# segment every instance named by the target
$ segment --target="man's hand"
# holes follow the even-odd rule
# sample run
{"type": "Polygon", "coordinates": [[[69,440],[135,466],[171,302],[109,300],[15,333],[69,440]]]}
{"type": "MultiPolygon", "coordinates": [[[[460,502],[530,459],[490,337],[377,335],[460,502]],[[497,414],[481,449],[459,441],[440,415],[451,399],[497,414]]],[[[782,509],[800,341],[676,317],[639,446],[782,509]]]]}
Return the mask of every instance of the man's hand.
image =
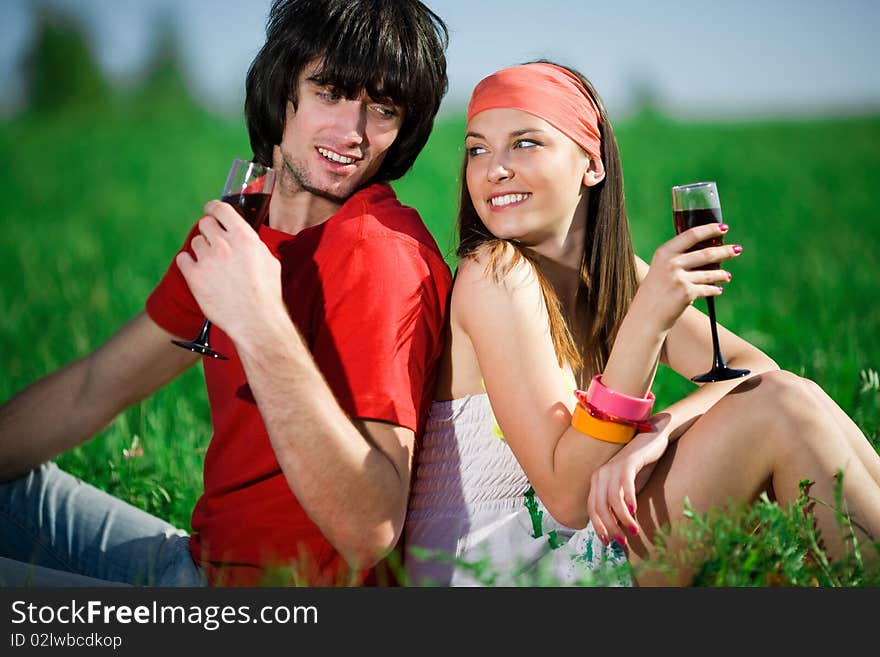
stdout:
{"type": "Polygon", "coordinates": [[[195,236],[191,243],[194,259],[186,250],[179,253],[175,261],[206,317],[223,330],[235,341],[236,336],[245,335],[249,326],[275,304],[282,304],[280,276],[280,262],[271,253],[255,232],[231,205],[213,199],[205,205],[205,215],[199,221],[200,234],[195,236]]]}

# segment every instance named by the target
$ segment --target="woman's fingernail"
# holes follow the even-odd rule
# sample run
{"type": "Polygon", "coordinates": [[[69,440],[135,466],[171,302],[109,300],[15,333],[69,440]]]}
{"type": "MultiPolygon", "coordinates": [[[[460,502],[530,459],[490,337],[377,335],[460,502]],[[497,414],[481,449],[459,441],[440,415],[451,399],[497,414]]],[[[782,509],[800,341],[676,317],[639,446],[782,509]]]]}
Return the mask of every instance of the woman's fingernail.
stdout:
{"type": "Polygon", "coordinates": [[[634,536],[638,534],[638,528],[635,526],[628,526],[628,531],[634,536]]]}
{"type": "Polygon", "coordinates": [[[732,273],[728,272],[727,273],[727,280],[730,281],[732,280],[732,273]]]}
{"type": "Polygon", "coordinates": [[[625,536],[617,536],[619,537],[615,537],[615,541],[622,547],[626,546],[627,540],[625,536]]]}
{"type": "Polygon", "coordinates": [[[733,245],[732,248],[733,252],[737,255],[741,253],[743,249],[742,246],[737,244],[738,245],[733,245]]]}
{"type": "Polygon", "coordinates": [[[726,224],[723,223],[719,225],[720,230],[723,232],[727,232],[729,230],[729,226],[726,224]]]}
{"type": "Polygon", "coordinates": [[[631,515],[635,515],[636,512],[635,509],[634,505],[631,504],[627,504],[627,507],[631,515]]]}

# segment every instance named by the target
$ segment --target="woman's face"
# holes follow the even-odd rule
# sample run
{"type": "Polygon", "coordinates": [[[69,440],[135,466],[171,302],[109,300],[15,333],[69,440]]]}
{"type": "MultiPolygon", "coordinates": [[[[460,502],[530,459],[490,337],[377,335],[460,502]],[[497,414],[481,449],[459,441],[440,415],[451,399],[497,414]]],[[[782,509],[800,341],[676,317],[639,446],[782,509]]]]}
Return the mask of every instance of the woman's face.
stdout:
{"type": "Polygon", "coordinates": [[[493,109],[481,112],[468,123],[465,143],[467,152],[466,181],[473,205],[486,227],[498,238],[514,239],[530,247],[551,246],[563,247],[567,236],[585,222],[585,211],[577,212],[586,184],[592,184],[586,174],[590,166],[589,156],[568,137],[545,121],[524,111],[512,109],[493,109]]]}

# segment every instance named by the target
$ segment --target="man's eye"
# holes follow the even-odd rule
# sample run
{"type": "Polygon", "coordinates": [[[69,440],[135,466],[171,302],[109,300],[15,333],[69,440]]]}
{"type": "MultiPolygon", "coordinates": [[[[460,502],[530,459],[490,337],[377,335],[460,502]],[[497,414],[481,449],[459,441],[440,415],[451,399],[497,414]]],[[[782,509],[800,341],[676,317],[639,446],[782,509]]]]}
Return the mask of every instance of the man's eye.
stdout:
{"type": "Polygon", "coordinates": [[[323,100],[331,102],[341,99],[341,95],[334,90],[330,89],[324,89],[317,94],[323,100]]]}
{"type": "Polygon", "coordinates": [[[384,118],[391,118],[396,117],[398,113],[396,109],[392,106],[383,105],[375,106],[375,111],[379,114],[384,118]]]}

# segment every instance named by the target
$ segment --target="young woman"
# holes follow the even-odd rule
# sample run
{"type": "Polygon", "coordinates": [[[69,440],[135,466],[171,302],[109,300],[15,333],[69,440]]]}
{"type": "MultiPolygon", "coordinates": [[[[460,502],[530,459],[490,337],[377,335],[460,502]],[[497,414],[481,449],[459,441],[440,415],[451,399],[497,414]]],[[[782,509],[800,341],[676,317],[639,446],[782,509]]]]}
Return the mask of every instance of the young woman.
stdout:
{"type": "MultiPolygon", "coordinates": [[[[658,247],[649,265],[633,254],[624,204],[621,165],[614,135],[600,97],[582,74],[542,61],[501,70],[476,85],[468,110],[459,228],[459,264],[452,293],[447,347],[435,398],[419,454],[406,525],[407,569],[412,584],[468,585],[480,582],[469,564],[481,563],[503,583],[517,582],[517,575],[547,568],[561,582],[575,582],[604,560],[631,562],[638,584],[687,584],[690,573],[685,564],[669,579],[663,572],[636,567],[655,556],[652,539],[661,526],[681,520],[685,497],[699,512],[723,506],[730,500],[752,501],[765,490],[782,504],[796,499],[801,479],[813,480],[812,495],[833,503],[834,473],[844,470],[843,492],[851,517],[874,539],[880,537],[880,457],[849,417],[814,383],[781,369],[761,351],[720,326],[720,344],[730,366],[752,370],[748,378],[705,385],[658,413],[649,390],[659,361],[688,378],[702,372],[712,355],[706,317],[691,305],[696,298],[719,295],[731,275],[718,266],[743,251],[736,243],[690,251],[699,242],[726,234],[725,224],[695,226],[658,247]]],[[[818,504],[814,514],[832,556],[844,547],[832,512],[818,504]]]]}

